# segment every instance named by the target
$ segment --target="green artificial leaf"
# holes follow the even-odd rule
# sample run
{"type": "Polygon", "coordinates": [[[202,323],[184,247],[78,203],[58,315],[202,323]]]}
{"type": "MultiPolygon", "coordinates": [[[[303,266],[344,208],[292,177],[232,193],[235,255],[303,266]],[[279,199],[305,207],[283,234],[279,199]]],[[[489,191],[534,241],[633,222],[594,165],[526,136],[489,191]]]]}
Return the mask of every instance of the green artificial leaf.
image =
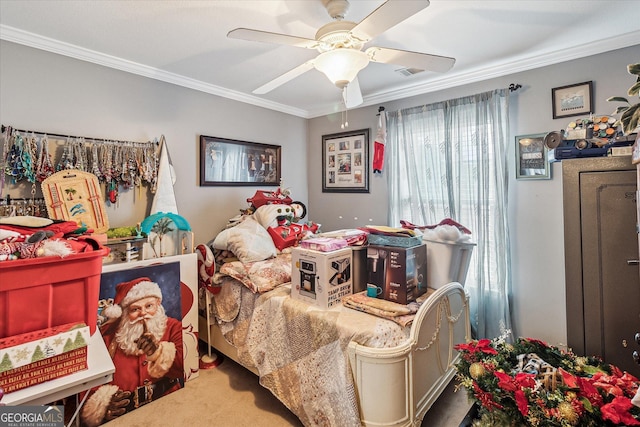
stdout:
{"type": "MultiPolygon", "coordinates": [[[[633,133],[638,127],[640,119],[640,102],[633,105],[626,99],[627,98],[615,96],[607,99],[607,101],[614,102],[623,102],[629,105],[625,106],[619,106],[613,114],[615,115],[622,114],[619,120],[616,121],[615,126],[621,125],[623,133],[626,135],[633,133]]],[[[631,86],[627,92],[629,96],[637,96],[640,92],[640,63],[628,64],[627,69],[630,74],[638,76],[635,84],[631,86]]]]}
{"type": "Polygon", "coordinates": [[[615,96],[607,99],[608,102],[622,102],[629,103],[629,102],[626,98],[622,97],[615,96]]]}
{"type": "Polygon", "coordinates": [[[628,108],[628,109],[622,113],[620,120],[622,124],[624,133],[627,134],[633,133],[633,131],[637,128],[640,117],[640,103],[628,108]]]}
{"type": "MultiPolygon", "coordinates": [[[[624,106],[620,106],[616,108],[616,109],[612,114],[612,115],[616,115],[624,112],[630,107],[624,106]]],[[[616,126],[620,123],[613,125],[616,126]]],[[[618,121],[619,123],[619,120],[618,121]]]]}

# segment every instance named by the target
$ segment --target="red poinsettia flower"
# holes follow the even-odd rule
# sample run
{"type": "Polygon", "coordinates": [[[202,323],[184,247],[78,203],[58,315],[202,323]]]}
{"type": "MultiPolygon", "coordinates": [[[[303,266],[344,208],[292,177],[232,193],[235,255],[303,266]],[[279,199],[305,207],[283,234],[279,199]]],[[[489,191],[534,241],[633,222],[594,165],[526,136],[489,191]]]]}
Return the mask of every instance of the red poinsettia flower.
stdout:
{"type": "Polygon", "coordinates": [[[513,377],[503,372],[495,371],[494,374],[499,380],[498,385],[502,390],[513,392],[522,388],[535,388],[535,375],[522,372],[518,373],[515,377],[513,377]]]}
{"type": "Polygon", "coordinates": [[[532,343],[534,343],[544,347],[548,347],[548,344],[545,342],[537,339],[531,338],[526,338],[526,340],[532,343]]]}
{"type": "Polygon", "coordinates": [[[511,376],[503,372],[495,371],[494,374],[499,380],[498,385],[502,390],[514,392],[517,388],[516,384],[511,376]]]}
{"type": "Polygon", "coordinates": [[[557,368],[560,373],[562,377],[564,384],[568,387],[572,389],[579,388],[576,376],[568,372],[562,368],[557,368]]]}
{"type": "Polygon", "coordinates": [[[577,377],[577,380],[580,391],[579,390],[579,395],[586,398],[593,406],[599,406],[603,403],[603,399],[598,390],[592,383],[589,378],[581,377],[577,377]]]}
{"type": "Polygon", "coordinates": [[[597,372],[591,379],[594,386],[600,390],[608,394],[619,397],[624,396],[624,392],[620,385],[623,385],[616,376],[604,374],[605,373],[597,372]]]}
{"type": "Polygon", "coordinates": [[[523,416],[525,417],[527,416],[529,411],[528,400],[523,390],[519,389],[514,392],[516,402],[518,409],[523,416]]]}
{"type": "Polygon", "coordinates": [[[491,341],[488,339],[481,339],[477,341],[468,342],[470,343],[457,344],[454,348],[459,351],[462,350],[472,353],[480,352],[488,354],[498,354],[497,350],[494,349],[491,345],[491,341]]]}
{"type": "Polygon", "coordinates": [[[601,407],[602,418],[606,421],[610,421],[616,425],[633,426],[640,426],[640,421],[634,418],[629,411],[632,407],[630,399],[623,397],[615,397],[611,403],[606,404],[601,407]]]}
{"type": "Polygon", "coordinates": [[[475,381],[473,384],[474,389],[474,393],[479,402],[486,408],[490,411],[494,409],[503,409],[503,406],[494,401],[492,394],[481,389],[475,381]]]}
{"type": "Polygon", "coordinates": [[[515,379],[514,377],[515,382],[519,387],[524,388],[534,388],[536,384],[535,378],[535,374],[523,373],[525,372],[521,372],[517,374],[516,373],[515,379]]]}
{"type": "Polygon", "coordinates": [[[625,390],[626,396],[633,396],[636,394],[639,387],[639,379],[625,371],[620,379],[622,383],[621,387],[625,390]]]}

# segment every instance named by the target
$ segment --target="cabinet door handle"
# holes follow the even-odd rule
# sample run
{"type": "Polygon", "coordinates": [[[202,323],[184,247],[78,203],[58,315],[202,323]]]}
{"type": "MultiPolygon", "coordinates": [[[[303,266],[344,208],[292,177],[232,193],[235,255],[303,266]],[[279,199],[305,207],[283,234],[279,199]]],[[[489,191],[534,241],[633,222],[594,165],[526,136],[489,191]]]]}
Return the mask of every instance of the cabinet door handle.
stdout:
{"type": "Polygon", "coordinates": [[[632,356],[634,360],[637,364],[640,364],[640,356],[638,352],[636,351],[635,350],[632,354],[632,356]]]}
{"type": "Polygon", "coordinates": [[[636,259],[634,260],[627,260],[627,264],[630,265],[640,265],[640,260],[636,259]]]}
{"type": "Polygon", "coordinates": [[[636,342],[636,343],[640,345],[640,332],[637,332],[634,337],[634,338],[636,342]]]}

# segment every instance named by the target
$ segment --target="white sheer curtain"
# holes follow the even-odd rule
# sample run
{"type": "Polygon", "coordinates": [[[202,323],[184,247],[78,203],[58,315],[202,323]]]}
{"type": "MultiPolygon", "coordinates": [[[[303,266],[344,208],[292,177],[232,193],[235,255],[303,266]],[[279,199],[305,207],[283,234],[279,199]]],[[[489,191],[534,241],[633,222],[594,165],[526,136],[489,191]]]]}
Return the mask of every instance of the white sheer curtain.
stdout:
{"type": "Polygon", "coordinates": [[[509,133],[508,112],[509,89],[502,89],[462,98],[391,112],[387,116],[386,168],[389,191],[389,224],[398,227],[401,219],[423,225],[436,224],[445,218],[451,218],[472,230],[472,241],[476,243],[465,285],[470,297],[472,326],[475,338],[491,338],[499,336],[506,330],[512,330],[509,306],[511,281],[507,213],[507,141],[509,133]]]}

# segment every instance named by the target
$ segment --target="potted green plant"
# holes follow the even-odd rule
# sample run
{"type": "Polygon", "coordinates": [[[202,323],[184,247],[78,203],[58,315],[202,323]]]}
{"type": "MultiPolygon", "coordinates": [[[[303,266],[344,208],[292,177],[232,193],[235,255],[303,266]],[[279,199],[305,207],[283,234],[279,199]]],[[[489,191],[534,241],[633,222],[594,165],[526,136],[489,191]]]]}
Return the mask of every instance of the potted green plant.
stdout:
{"type": "MultiPolygon", "coordinates": [[[[620,114],[622,115],[616,124],[621,126],[624,134],[628,135],[634,132],[638,128],[640,117],[640,102],[633,104],[624,97],[615,96],[607,99],[610,102],[623,102],[628,105],[619,106],[613,114],[615,115],[620,114]]],[[[634,64],[629,64],[627,68],[630,74],[637,76],[636,82],[628,91],[628,96],[639,96],[640,88],[640,63],[636,63],[634,64]]]]}

